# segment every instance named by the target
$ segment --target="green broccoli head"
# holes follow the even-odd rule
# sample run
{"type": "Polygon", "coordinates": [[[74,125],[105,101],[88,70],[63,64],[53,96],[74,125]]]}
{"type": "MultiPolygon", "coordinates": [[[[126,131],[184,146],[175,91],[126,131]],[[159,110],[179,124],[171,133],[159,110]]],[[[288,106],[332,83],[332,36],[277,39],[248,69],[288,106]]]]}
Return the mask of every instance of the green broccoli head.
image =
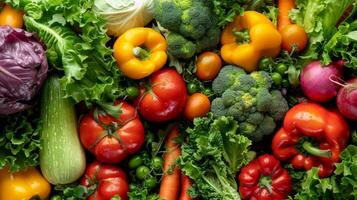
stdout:
{"type": "Polygon", "coordinates": [[[181,24],[179,29],[181,34],[186,37],[191,38],[196,40],[201,38],[212,25],[212,20],[211,22],[212,15],[210,9],[203,4],[202,2],[198,1],[194,1],[193,5],[187,9],[183,10],[181,18],[181,24]]]}
{"type": "Polygon", "coordinates": [[[271,91],[272,98],[272,102],[274,102],[274,104],[272,104],[269,113],[270,111],[270,116],[275,120],[282,120],[289,109],[288,103],[282,95],[280,91],[276,90],[272,90],[274,91],[271,91]]]}
{"type": "Polygon", "coordinates": [[[211,108],[213,115],[217,117],[222,116],[232,116],[238,121],[240,133],[245,135],[254,141],[262,140],[263,136],[271,134],[274,130],[276,126],[275,121],[280,120],[283,118],[288,109],[288,105],[286,101],[278,90],[270,91],[271,83],[271,79],[268,73],[258,71],[247,75],[243,70],[234,66],[227,66],[222,69],[217,77],[213,82],[213,90],[218,97],[219,98],[214,99],[211,108]]]}
{"type": "Polygon", "coordinates": [[[221,33],[220,29],[216,26],[212,26],[205,34],[203,37],[196,41],[197,49],[196,48],[196,53],[199,53],[203,51],[203,50],[215,48],[218,44],[220,40],[221,34],[221,33]]]}
{"type": "MultiPolygon", "coordinates": [[[[213,13],[213,9],[210,3],[203,0],[154,0],[154,17],[160,24],[162,26],[170,31],[181,35],[195,44],[195,53],[199,53],[206,49],[215,48],[219,42],[220,36],[220,29],[216,25],[215,15],[213,13]]],[[[190,44],[191,48],[194,45],[190,44]]]]}
{"type": "Polygon", "coordinates": [[[196,45],[192,42],[189,40],[188,40],[181,35],[172,32],[167,36],[168,48],[168,52],[173,56],[177,58],[188,59],[192,57],[195,54],[196,50],[196,45]]]}
{"type": "MultiPolygon", "coordinates": [[[[161,23],[159,24],[164,27],[173,31],[179,31],[179,29],[181,22],[181,17],[183,13],[183,10],[176,4],[171,0],[155,0],[154,3],[154,18],[161,23]]],[[[190,1],[192,0],[185,0],[182,2],[190,1]]]]}
{"type": "Polygon", "coordinates": [[[215,94],[220,95],[222,95],[224,91],[225,91],[233,85],[236,80],[236,77],[238,77],[247,73],[242,69],[233,65],[227,65],[221,69],[218,75],[215,79],[212,84],[212,88],[215,94]]]}

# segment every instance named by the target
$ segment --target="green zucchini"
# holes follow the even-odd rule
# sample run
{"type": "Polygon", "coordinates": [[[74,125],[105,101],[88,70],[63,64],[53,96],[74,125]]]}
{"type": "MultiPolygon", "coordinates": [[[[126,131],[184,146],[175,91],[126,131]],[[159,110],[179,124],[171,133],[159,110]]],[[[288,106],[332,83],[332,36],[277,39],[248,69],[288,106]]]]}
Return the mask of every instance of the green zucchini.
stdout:
{"type": "Polygon", "coordinates": [[[77,129],[77,121],[74,104],[71,103],[69,99],[64,98],[64,94],[58,77],[50,76],[44,85],[41,101],[41,121],[42,125],[41,134],[41,141],[42,147],[40,151],[40,166],[43,176],[51,183],[55,185],[72,183],[82,176],[85,170],[86,161],[85,154],[80,142],[77,129]]]}

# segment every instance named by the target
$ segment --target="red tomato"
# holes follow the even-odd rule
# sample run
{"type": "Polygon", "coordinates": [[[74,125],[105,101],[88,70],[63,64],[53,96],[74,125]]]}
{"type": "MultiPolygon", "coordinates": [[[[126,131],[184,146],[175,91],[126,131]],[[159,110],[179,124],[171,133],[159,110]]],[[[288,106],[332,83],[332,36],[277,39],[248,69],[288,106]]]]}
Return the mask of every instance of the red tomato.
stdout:
{"type": "Polygon", "coordinates": [[[80,138],[83,145],[87,150],[94,154],[98,161],[106,163],[117,163],[121,161],[129,155],[135,153],[140,150],[141,147],[144,142],[144,128],[142,123],[140,120],[134,107],[123,101],[117,101],[115,105],[121,104],[121,113],[118,119],[104,113],[98,112],[98,119],[94,117],[95,112],[91,112],[83,117],[80,123],[79,131],[80,133],[80,138]]]}
{"type": "Polygon", "coordinates": [[[187,96],[186,85],[183,79],[175,70],[171,69],[163,69],[156,72],[150,77],[150,87],[152,88],[147,91],[147,89],[142,89],[141,94],[135,101],[135,102],[142,117],[149,121],[158,122],[162,122],[174,119],[180,115],[185,105],[187,96]]]}
{"type": "Polygon", "coordinates": [[[81,185],[88,187],[95,187],[95,192],[87,199],[92,200],[109,200],[117,194],[121,200],[127,200],[128,198],[129,187],[125,172],[120,168],[116,166],[108,165],[101,165],[99,162],[95,161],[87,167],[85,175],[81,178],[81,185]]]}

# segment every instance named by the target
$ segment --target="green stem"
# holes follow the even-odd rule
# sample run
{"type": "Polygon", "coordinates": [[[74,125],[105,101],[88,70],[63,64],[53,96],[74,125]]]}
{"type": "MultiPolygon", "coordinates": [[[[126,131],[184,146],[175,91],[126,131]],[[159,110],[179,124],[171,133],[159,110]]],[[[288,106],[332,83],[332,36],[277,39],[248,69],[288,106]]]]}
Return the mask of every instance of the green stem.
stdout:
{"type": "Polygon", "coordinates": [[[140,59],[141,60],[145,60],[151,55],[150,51],[147,50],[147,49],[140,47],[135,47],[134,49],[133,47],[133,52],[134,56],[140,59]]]}
{"type": "Polygon", "coordinates": [[[114,105],[111,104],[113,103],[103,103],[97,102],[98,105],[108,114],[116,118],[117,119],[118,119],[121,113],[121,110],[122,104],[114,105]]]}
{"type": "Polygon", "coordinates": [[[272,192],[272,178],[269,176],[261,176],[260,180],[259,181],[260,188],[261,187],[267,188],[270,193],[272,192]]]}
{"type": "Polygon", "coordinates": [[[324,157],[331,158],[332,154],[331,156],[331,151],[329,150],[322,150],[313,146],[311,142],[305,141],[302,146],[305,151],[314,156],[320,157],[324,157]]]}
{"type": "Polygon", "coordinates": [[[234,36],[236,40],[236,43],[240,44],[243,43],[249,43],[250,39],[249,32],[247,29],[242,29],[244,30],[239,31],[235,28],[233,28],[232,33],[234,36]]]}

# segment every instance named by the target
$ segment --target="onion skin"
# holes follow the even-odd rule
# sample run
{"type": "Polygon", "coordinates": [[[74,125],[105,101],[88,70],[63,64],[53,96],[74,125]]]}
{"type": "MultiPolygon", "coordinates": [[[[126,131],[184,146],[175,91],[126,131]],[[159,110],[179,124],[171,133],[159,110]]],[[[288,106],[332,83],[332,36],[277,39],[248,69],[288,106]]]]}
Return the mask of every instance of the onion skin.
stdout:
{"type": "Polygon", "coordinates": [[[339,90],[337,97],[337,105],[340,112],[346,117],[352,120],[357,120],[357,77],[353,79],[349,80],[345,86],[339,90]]]}
{"type": "Polygon", "coordinates": [[[314,61],[309,64],[303,68],[300,78],[301,87],[305,95],[311,100],[319,102],[326,102],[336,96],[341,85],[336,84],[329,79],[332,77],[335,79],[342,79],[343,75],[342,69],[343,65],[343,61],[339,61],[329,64],[331,65],[324,66],[318,61],[314,61]]]}

